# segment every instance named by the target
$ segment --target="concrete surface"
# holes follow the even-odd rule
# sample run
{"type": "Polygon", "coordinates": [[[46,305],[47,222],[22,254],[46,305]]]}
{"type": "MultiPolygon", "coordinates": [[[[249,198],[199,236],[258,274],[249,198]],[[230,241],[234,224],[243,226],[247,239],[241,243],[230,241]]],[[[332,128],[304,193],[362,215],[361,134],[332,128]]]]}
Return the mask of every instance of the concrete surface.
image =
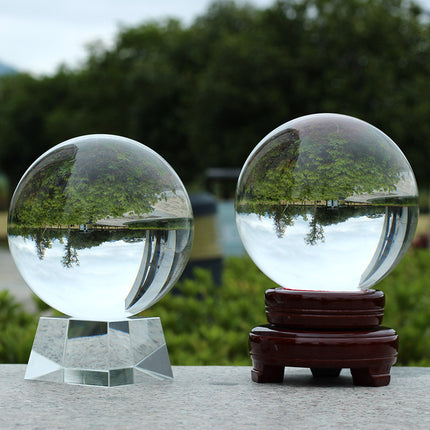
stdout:
{"type": "Polygon", "coordinates": [[[26,309],[31,311],[35,309],[34,303],[32,299],[32,292],[27,285],[19,273],[16,267],[8,248],[0,247],[0,291],[7,290],[10,292],[15,299],[24,305],[26,309]]]}
{"type": "Polygon", "coordinates": [[[426,429],[430,429],[430,368],[392,368],[392,383],[386,387],[372,388],[353,386],[349,371],[344,369],[340,377],[330,381],[313,379],[308,369],[286,368],[284,384],[255,384],[250,379],[250,367],[173,367],[174,379],[170,381],[154,381],[147,384],[106,388],[75,386],[24,380],[25,365],[0,365],[0,429],[79,429],[252,429],[426,429]]]}

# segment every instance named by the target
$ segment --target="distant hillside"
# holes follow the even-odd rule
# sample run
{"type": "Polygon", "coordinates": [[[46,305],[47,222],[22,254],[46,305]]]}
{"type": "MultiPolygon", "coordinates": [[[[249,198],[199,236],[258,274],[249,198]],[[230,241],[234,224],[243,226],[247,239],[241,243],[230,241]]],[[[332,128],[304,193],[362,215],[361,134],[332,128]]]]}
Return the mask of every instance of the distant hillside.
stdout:
{"type": "Polygon", "coordinates": [[[0,61],[0,76],[4,75],[17,73],[17,70],[10,66],[0,61]]]}

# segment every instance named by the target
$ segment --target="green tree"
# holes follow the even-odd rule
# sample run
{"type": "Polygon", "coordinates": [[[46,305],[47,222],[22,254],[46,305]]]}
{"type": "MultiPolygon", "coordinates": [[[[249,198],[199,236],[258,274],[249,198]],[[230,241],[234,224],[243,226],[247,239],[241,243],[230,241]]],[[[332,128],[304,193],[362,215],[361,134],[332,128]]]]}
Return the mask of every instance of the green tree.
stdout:
{"type": "Polygon", "coordinates": [[[406,0],[310,0],[288,1],[284,0],[263,10],[230,2],[215,2],[188,27],[175,20],[145,23],[137,27],[120,29],[113,47],[93,43],[82,67],[72,70],[62,67],[52,76],[37,78],[20,74],[0,79],[0,167],[14,184],[37,156],[60,141],[83,134],[104,132],[124,135],[142,141],[168,160],[188,184],[201,178],[205,168],[213,166],[241,166],[256,143],[276,126],[298,116],[316,112],[339,112],[359,117],[385,131],[406,153],[421,183],[427,183],[427,166],[425,161],[430,155],[430,101],[430,88],[427,83],[430,72],[430,25],[419,8],[406,0]]]}
{"type": "Polygon", "coordinates": [[[278,205],[284,205],[307,202],[311,205],[315,202],[342,199],[358,199],[362,203],[372,204],[375,193],[395,194],[400,182],[404,182],[402,192],[405,197],[416,197],[412,178],[404,177],[410,168],[400,153],[392,147],[388,139],[375,129],[360,121],[352,120],[346,116],[318,115],[300,120],[284,127],[269,137],[257,148],[248,161],[238,187],[238,208],[245,206],[251,201],[271,203],[278,205]]]}
{"type": "Polygon", "coordinates": [[[9,221],[12,227],[16,225],[37,228],[52,226],[66,226],[92,223],[111,217],[123,217],[125,213],[141,216],[154,210],[154,205],[159,201],[166,198],[166,192],[176,192],[177,180],[163,168],[159,160],[148,152],[145,157],[132,145],[117,146],[111,142],[109,136],[95,140],[68,144],[42,159],[37,163],[21,182],[11,206],[9,221]]]}

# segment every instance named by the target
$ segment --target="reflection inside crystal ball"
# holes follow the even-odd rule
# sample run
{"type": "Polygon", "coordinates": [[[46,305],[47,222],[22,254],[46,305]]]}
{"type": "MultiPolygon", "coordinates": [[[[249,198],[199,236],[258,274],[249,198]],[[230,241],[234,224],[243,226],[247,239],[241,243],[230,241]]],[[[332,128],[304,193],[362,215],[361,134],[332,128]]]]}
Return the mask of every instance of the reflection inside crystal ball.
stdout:
{"type": "Polygon", "coordinates": [[[57,310],[70,316],[90,320],[117,320],[132,316],[154,304],[170,290],[181,274],[188,260],[192,242],[193,220],[191,205],[186,191],[178,176],[165,160],[149,148],[133,140],[113,135],[89,135],[72,139],[54,147],[35,161],[23,176],[15,191],[10,206],[8,222],[8,240],[11,253],[24,280],[41,299],[57,310]]]}
{"type": "Polygon", "coordinates": [[[280,286],[288,289],[330,291],[354,291],[369,289],[394,269],[411,243],[416,227],[418,215],[418,192],[413,172],[403,153],[387,135],[364,121],[348,116],[336,114],[315,114],[298,118],[283,124],[268,135],[256,146],[246,161],[239,177],[236,196],[236,221],[241,239],[248,253],[258,267],[270,278],[280,286]]]}

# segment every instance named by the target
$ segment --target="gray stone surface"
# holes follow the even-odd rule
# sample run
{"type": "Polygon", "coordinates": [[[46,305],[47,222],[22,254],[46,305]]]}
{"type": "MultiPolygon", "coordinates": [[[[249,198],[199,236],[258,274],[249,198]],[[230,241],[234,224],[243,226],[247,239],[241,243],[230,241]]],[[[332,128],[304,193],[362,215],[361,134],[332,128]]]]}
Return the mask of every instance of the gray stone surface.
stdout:
{"type": "Polygon", "coordinates": [[[0,247],[0,291],[8,290],[17,301],[23,304],[26,309],[30,311],[35,311],[35,306],[32,297],[32,292],[19,273],[13,260],[8,248],[0,247]]]}
{"type": "Polygon", "coordinates": [[[174,377],[172,381],[152,381],[147,384],[106,388],[75,386],[24,380],[25,365],[0,365],[0,429],[214,429],[379,429],[430,429],[430,368],[408,368],[396,367],[392,369],[392,381],[389,386],[376,388],[354,387],[348,370],[343,370],[340,377],[332,381],[312,379],[309,369],[286,368],[284,384],[257,384],[250,381],[250,367],[173,367],[174,377]]]}

